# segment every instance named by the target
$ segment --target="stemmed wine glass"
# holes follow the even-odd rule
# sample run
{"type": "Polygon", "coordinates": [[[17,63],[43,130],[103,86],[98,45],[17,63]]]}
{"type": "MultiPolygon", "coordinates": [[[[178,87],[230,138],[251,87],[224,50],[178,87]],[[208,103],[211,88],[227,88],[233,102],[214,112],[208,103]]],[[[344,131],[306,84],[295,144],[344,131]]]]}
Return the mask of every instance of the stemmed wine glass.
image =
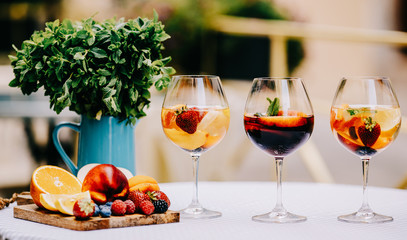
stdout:
{"type": "Polygon", "coordinates": [[[191,155],[193,162],[193,174],[195,181],[193,189],[193,196],[191,204],[180,212],[182,218],[191,218],[195,219],[204,218],[212,218],[221,216],[221,213],[203,208],[198,199],[198,178],[199,158],[201,154],[219,143],[226,133],[229,126],[230,116],[228,103],[224,93],[220,79],[216,76],[200,75],[184,75],[182,76],[174,76],[170,83],[163,103],[161,117],[163,130],[166,135],[171,141],[191,155]]]}
{"type": "Polygon", "coordinates": [[[347,222],[364,223],[374,223],[392,221],[392,217],[378,214],[373,212],[368,203],[367,193],[368,177],[368,169],[370,160],[373,156],[387,148],[394,140],[397,136],[401,125],[401,113],[398,101],[391,85],[389,78],[385,77],[347,77],[342,79],[337,89],[332,105],[330,122],[332,131],[339,143],[362,160],[363,188],[363,200],[361,208],[357,212],[347,215],[339,216],[338,220],[347,222]]]}
{"type": "Polygon", "coordinates": [[[274,156],[276,164],[277,186],[277,201],[275,207],[271,212],[253,217],[253,221],[283,223],[306,221],[306,217],[293,214],[287,211],[282,204],[282,192],[281,187],[283,158],[292,153],[305,143],[310,137],[313,130],[314,122],[313,110],[310,101],[303,83],[300,78],[255,78],[252,84],[252,87],[247,99],[244,116],[244,124],[246,133],[251,141],[258,147],[270,155],[274,156]]]}

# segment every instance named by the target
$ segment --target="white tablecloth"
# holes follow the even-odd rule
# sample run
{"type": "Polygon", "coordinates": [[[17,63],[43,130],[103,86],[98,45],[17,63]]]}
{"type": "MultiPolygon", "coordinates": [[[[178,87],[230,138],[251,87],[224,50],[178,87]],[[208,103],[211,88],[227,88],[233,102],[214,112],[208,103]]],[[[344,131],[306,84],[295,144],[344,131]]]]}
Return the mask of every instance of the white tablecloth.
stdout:
{"type": "MultiPolygon", "coordinates": [[[[283,184],[283,201],[286,208],[291,212],[307,216],[308,220],[302,223],[288,224],[273,224],[253,222],[251,216],[269,211],[274,207],[276,187],[274,182],[200,182],[200,201],[205,207],[223,212],[223,216],[215,219],[199,220],[182,220],[178,223],[123,228],[82,232],[64,229],[13,218],[13,206],[0,211],[0,239],[103,239],[212,239],[299,239],[304,240],[327,239],[331,240],[356,239],[378,239],[382,240],[407,239],[407,190],[385,188],[369,187],[369,201],[371,206],[376,212],[392,216],[395,221],[382,224],[352,224],[337,221],[337,216],[355,211],[360,207],[362,196],[361,186],[287,182],[283,184]]],[[[168,183],[161,185],[162,190],[168,194],[172,202],[171,209],[177,210],[189,204],[192,193],[192,183],[168,183]]]]}

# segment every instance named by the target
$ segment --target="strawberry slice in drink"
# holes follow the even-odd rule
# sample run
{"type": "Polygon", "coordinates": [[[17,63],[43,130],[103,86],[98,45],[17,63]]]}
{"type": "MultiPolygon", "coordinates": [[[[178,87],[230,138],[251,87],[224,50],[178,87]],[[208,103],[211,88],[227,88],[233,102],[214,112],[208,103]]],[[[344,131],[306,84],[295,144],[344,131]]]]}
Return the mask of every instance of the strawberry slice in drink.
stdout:
{"type": "Polygon", "coordinates": [[[197,130],[198,123],[200,123],[203,118],[206,114],[206,112],[202,111],[195,107],[191,108],[184,107],[176,111],[175,116],[176,114],[176,125],[185,132],[192,134],[196,132],[197,130]]]}
{"type": "Polygon", "coordinates": [[[377,122],[373,121],[371,117],[368,117],[363,120],[364,121],[364,125],[358,127],[357,131],[360,139],[365,146],[369,147],[373,146],[379,137],[381,132],[381,128],[379,124],[377,122]]]}

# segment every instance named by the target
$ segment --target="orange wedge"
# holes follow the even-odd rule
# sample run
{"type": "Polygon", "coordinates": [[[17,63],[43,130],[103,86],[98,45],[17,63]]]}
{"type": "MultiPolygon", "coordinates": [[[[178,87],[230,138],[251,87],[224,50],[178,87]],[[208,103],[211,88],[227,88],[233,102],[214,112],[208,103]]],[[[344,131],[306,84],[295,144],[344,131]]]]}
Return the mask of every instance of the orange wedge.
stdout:
{"type": "Polygon", "coordinates": [[[58,210],[55,204],[58,199],[69,196],[70,195],[62,194],[57,194],[41,193],[40,196],[40,202],[44,208],[45,208],[51,211],[58,211],[58,210]]]}
{"type": "Polygon", "coordinates": [[[306,124],[307,122],[306,118],[299,116],[271,116],[269,117],[261,117],[259,120],[260,123],[268,126],[285,127],[298,127],[306,124]]]}
{"type": "Polygon", "coordinates": [[[56,202],[55,203],[56,208],[62,213],[69,215],[74,215],[73,212],[74,205],[76,201],[80,199],[85,198],[91,199],[91,196],[89,191],[87,191],[85,192],[78,193],[76,194],[68,195],[58,198],[56,202]]]}
{"type": "Polygon", "coordinates": [[[42,193],[51,194],[76,194],[81,192],[82,185],[78,178],[66,170],[59,167],[49,165],[45,165],[37,168],[32,175],[30,186],[30,192],[33,200],[36,205],[40,207],[44,207],[40,200],[40,196],[42,193]]]}

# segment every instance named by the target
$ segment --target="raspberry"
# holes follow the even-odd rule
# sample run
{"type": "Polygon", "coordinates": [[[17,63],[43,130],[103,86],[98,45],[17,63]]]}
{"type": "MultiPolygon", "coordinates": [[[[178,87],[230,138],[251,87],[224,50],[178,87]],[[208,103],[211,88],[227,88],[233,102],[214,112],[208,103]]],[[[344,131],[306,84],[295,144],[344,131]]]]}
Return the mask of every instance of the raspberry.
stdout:
{"type": "Polygon", "coordinates": [[[135,206],[134,202],[128,199],[129,200],[124,201],[124,202],[126,205],[126,214],[131,214],[135,213],[135,206]]]}
{"type": "Polygon", "coordinates": [[[112,204],[111,209],[112,215],[121,216],[125,215],[126,211],[126,204],[121,200],[115,200],[112,204]]]}
{"type": "Polygon", "coordinates": [[[154,206],[152,202],[148,200],[143,200],[140,204],[139,206],[142,213],[146,215],[151,215],[154,211],[154,206]]]}
{"type": "Polygon", "coordinates": [[[165,213],[168,209],[168,205],[166,201],[159,199],[161,200],[156,200],[152,201],[155,211],[154,209],[155,214],[156,213],[165,213]]]}
{"type": "Polygon", "coordinates": [[[137,190],[130,192],[128,198],[129,200],[133,201],[133,202],[135,206],[136,211],[137,211],[141,208],[139,206],[142,201],[146,200],[150,200],[150,197],[146,194],[137,190]]]}

